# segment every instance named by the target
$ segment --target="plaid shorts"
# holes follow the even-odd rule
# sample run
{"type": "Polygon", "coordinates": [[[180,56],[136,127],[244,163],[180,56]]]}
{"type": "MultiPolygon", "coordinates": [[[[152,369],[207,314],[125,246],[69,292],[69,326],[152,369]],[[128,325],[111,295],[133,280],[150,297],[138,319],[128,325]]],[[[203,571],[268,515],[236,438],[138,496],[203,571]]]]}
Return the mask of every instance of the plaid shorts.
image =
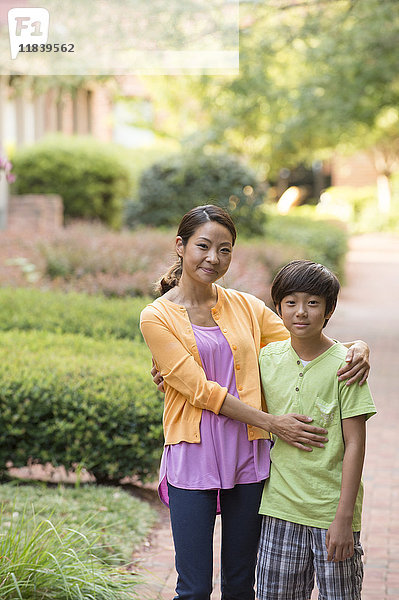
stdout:
{"type": "Polygon", "coordinates": [[[315,572],[319,591],[319,600],[360,600],[363,577],[362,550],[359,531],[354,533],[355,552],[351,558],[336,563],[327,561],[327,552],[325,542],[327,530],[298,524],[267,516],[263,516],[257,568],[257,595],[259,600],[310,600],[314,584],[315,572]]]}

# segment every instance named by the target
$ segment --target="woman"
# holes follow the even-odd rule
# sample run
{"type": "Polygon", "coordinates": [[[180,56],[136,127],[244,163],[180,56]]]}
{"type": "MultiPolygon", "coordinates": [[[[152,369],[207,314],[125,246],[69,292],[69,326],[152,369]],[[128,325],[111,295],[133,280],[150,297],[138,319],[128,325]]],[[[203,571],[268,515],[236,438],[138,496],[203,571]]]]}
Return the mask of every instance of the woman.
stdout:
{"type": "MultiPolygon", "coordinates": [[[[194,208],[182,218],[176,239],[177,262],[160,281],[161,296],[143,310],[141,317],[141,330],[165,385],[164,433],[165,447],[161,465],[159,493],[161,498],[170,508],[178,577],[175,600],[209,600],[212,589],[212,540],[216,513],[220,509],[222,522],[222,599],[227,600],[254,600],[254,574],[260,527],[258,510],[263,484],[269,473],[270,431],[285,441],[305,451],[312,451],[310,446],[323,447],[328,431],[310,425],[311,417],[293,414],[276,417],[263,412],[258,366],[258,354],[261,346],[276,340],[286,339],[288,335],[279,318],[259,300],[250,294],[224,289],[214,283],[226,273],[230,263],[237,232],[230,217],[222,208],[209,205],[194,208]]],[[[358,341],[349,352],[356,356],[343,376],[365,380],[368,372],[367,346],[358,341]]]]}

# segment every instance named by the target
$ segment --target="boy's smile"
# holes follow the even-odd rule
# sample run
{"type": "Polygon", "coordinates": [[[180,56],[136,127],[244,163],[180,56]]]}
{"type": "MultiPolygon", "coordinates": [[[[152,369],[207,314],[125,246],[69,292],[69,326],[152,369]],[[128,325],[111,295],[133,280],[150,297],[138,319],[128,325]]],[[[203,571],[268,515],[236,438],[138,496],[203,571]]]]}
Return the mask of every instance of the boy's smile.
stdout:
{"type": "Polygon", "coordinates": [[[326,301],[324,297],[304,292],[296,292],[284,297],[281,302],[280,309],[280,314],[285,326],[292,336],[302,338],[320,338],[325,321],[330,317],[333,311],[326,315],[326,301]]]}

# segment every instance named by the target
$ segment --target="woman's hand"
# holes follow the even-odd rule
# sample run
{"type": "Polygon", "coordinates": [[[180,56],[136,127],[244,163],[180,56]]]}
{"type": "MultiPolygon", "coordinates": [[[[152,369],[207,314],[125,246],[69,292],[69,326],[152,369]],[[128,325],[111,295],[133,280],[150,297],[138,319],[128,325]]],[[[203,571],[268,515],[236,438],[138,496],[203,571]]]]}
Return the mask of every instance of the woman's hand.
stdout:
{"type": "Polygon", "coordinates": [[[164,393],[165,391],[164,386],[164,382],[163,378],[155,365],[153,358],[152,361],[152,365],[151,373],[153,380],[154,384],[157,385],[157,389],[161,392],[164,393]]]}
{"type": "Polygon", "coordinates": [[[337,373],[339,381],[347,380],[346,385],[350,385],[355,382],[359,382],[361,386],[367,379],[370,370],[369,355],[370,351],[368,346],[363,340],[358,340],[351,343],[346,356],[347,365],[341,368],[337,373]]]}
{"type": "Polygon", "coordinates": [[[324,448],[324,442],[328,442],[327,434],[327,430],[310,425],[311,417],[294,413],[279,416],[273,415],[268,415],[272,420],[272,424],[270,431],[283,441],[295,447],[308,452],[312,451],[312,446],[324,448]]]}

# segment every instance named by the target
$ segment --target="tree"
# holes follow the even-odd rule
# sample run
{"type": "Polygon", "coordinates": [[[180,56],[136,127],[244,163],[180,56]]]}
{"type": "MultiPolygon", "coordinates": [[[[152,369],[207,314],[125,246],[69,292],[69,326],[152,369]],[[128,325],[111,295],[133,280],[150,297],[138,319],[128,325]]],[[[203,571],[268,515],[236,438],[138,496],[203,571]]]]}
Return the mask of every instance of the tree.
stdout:
{"type": "Polygon", "coordinates": [[[240,72],[239,76],[152,78],[146,81],[154,101],[153,128],[167,136],[179,138],[185,145],[221,149],[241,155],[273,177],[281,168],[328,157],[335,150],[342,152],[369,149],[380,175],[380,188],[387,188],[387,180],[398,164],[399,96],[398,50],[399,46],[399,7],[396,0],[333,0],[271,1],[267,3],[253,1],[242,4],[240,30],[240,72]]]}

